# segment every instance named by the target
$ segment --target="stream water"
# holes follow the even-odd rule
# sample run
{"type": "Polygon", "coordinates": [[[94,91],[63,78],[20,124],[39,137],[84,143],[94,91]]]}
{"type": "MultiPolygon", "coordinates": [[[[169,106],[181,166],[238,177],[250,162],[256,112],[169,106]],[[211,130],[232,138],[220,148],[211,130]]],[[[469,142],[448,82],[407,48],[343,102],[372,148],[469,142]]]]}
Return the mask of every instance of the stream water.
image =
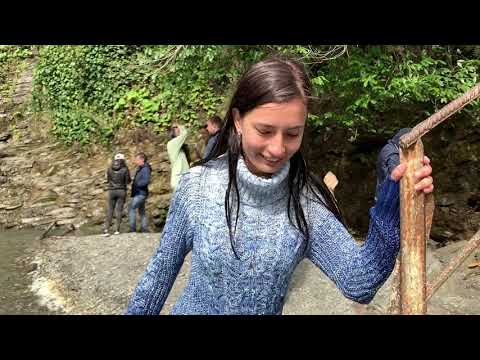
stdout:
{"type": "Polygon", "coordinates": [[[34,270],[33,265],[22,260],[29,250],[33,250],[39,246],[37,238],[42,232],[42,230],[28,229],[30,230],[13,230],[0,232],[0,315],[15,314],[49,314],[51,313],[47,308],[40,305],[36,296],[30,289],[31,281],[31,277],[28,273],[34,270]]]}
{"type": "MultiPolygon", "coordinates": [[[[24,229],[20,230],[14,230],[0,231],[0,315],[15,314],[15,315],[42,314],[54,314],[47,307],[40,305],[38,297],[30,290],[32,282],[31,273],[34,269],[34,265],[24,259],[27,254],[33,254],[40,247],[41,241],[37,238],[45,231],[41,229],[24,229]]],[[[90,228],[77,231],[74,235],[86,235],[100,233],[101,228],[90,228]]],[[[60,235],[65,229],[53,229],[48,235],[60,235]]]]}

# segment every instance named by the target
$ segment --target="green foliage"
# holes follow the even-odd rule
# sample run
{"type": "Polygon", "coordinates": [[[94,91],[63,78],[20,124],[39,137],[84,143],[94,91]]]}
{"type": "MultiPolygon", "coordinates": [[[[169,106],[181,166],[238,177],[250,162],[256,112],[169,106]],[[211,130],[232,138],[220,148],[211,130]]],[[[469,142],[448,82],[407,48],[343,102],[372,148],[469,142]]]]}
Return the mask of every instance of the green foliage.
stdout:
{"type": "Polygon", "coordinates": [[[130,125],[140,127],[149,124],[155,129],[161,132],[175,120],[198,127],[207,117],[220,111],[226,100],[227,91],[249,64],[260,59],[266,52],[261,47],[211,46],[157,46],[44,46],[40,51],[40,59],[35,75],[33,97],[35,109],[48,111],[53,115],[55,124],[53,133],[67,143],[77,141],[85,145],[96,138],[107,143],[118,127],[130,125]],[[95,120],[95,116],[110,119],[102,122],[95,120]]]}
{"type": "Polygon", "coordinates": [[[70,145],[76,141],[83,145],[88,144],[95,135],[100,135],[100,140],[106,140],[110,137],[108,129],[98,127],[92,113],[84,109],[71,110],[69,109],[59,109],[53,112],[55,121],[53,126],[52,133],[60,138],[68,145],[70,145]],[[102,137],[105,133],[108,136],[102,137]]]}
{"type": "Polygon", "coordinates": [[[160,107],[160,100],[158,96],[152,98],[148,89],[143,88],[139,90],[134,89],[129,91],[117,101],[114,107],[114,111],[119,111],[123,115],[127,116],[136,124],[141,125],[149,122],[162,123],[161,119],[158,112],[160,107]]]}
{"type": "MultiPolygon", "coordinates": [[[[148,126],[161,132],[175,120],[196,127],[203,124],[207,116],[218,113],[222,116],[238,78],[253,63],[274,52],[299,58],[307,64],[318,100],[309,116],[310,123],[321,128],[343,127],[352,131],[352,140],[361,132],[391,132],[399,125],[389,120],[391,114],[402,110],[421,109],[423,117],[430,114],[468,89],[478,81],[480,46],[347,46],[249,46],[187,45],[113,46],[44,46],[40,48],[39,62],[34,79],[34,103],[36,109],[49,111],[54,117],[54,134],[67,143],[78,142],[86,144],[92,141],[109,142],[119,128],[126,126],[139,127],[148,126]]],[[[474,123],[478,121],[478,103],[468,106],[474,123]]],[[[411,121],[419,121],[417,117],[411,116],[411,121]]]]}
{"type": "Polygon", "coordinates": [[[131,85],[141,81],[142,73],[130,70],[135,59],[136,47],[128,46],[45,46],[40,49],[39,63],[34,74],[33,103],[34,107],[37,111],[46,110],[52,113],[55,125],[53,130],[54,134],[67,143],[77,141],[83,144],[88,144],[97,135],[101,141],[108,141],[112,136],[114,128],[111,124],[98,121],[96,118],[111,117],[113,113],[113,107],[120,97],[123,91],[127,91],[131,85]]]}
{"type": "Polygon", "coordinates": [[[13,60],[21,60],[26,59],[32,56],[32,50],[30,46],[22,46],[4,45],[0,45],[0,64],[3,64],[13,60]]]}
{"type": "MultiPolygon", "coordinates": [[[[237,79],[248,63],[254,61],[262,55],[262,51],[254,47],[214,46],[153,46],[145,48],[141,58],[142,65],[151,69],[147,78],[148,89],[143,88],[143,100],[137,106],[137,122],[143,123],[147,121],[153,122],[160,128],[167,126],[174,120],[196,126],[201,124],[205,117],[212,115],[220,111],[226,100],[227,91],[237,79]],[[161,66],[157,65],[158,59],[162,59],[161,66]],[[158,110],[158,115],[154,114],[158,110]]],[[[122,109],[126,100],[121,100],[116,108],[122,109]]],[[[127,93],[126,97],[131,97],[133,93],[127,93]]],[[[133,94],[142,91],[134,89],[133,94]]]]}
{"type": "MultiPolygon", "coordinates": [[[[445,57],[446,49],[439,47],[417,49],[413,47],[403,47],[392,49],[388,47],[373,46],[369,47],[351,47],[348,55],[317,68],[318,74],[312,81],[320,98],[329,100],[317,117],[311,119],[318,126],[331,123],[335,123],[353,130],[358,129],[370,132],[389,130],[389,123],[380,124],[373,120],[385,114],[403,107],[421,106],[424,110],[424,115],[429,115],[462,94],[477,83],[480,60],[476,58],[463,58],[456,53],[449,63],[445,57]]],[[[479,108],[478,101],[474,106],[476,112],[479,108]]]]}

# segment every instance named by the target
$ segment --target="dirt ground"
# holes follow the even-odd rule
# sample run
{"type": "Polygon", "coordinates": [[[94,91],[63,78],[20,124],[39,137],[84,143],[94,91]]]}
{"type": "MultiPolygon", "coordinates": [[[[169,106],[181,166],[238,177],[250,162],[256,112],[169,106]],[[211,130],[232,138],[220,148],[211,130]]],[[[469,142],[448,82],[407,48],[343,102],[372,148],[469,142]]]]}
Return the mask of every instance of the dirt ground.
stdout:
{"type": "MultiPolygon", "coordinates": [[[[62,237],[52,237],[42,240],[41,246],[22,260],[33,265],[37,269],[29,273],[32,282],[31,289],[37,296],[39,304],[48,307],[52,313],[65,314],[122,314],[126,307],[128,300],[144,270],[148,261],[159,244],[160,236],[157,232],[149,234],[122,234],[105,238],[100,236],[62,237]]],[[[373,301],[367,306],[355,304],[343,297],[331,281],[308,260],[300,263],[294,273],[284,308],[284,315],[311,314],[386,314],[391,291],[391,278],[384,284],[373,301]]],[[[469,269],[468,265],[480,259],[480,251],[477,251],[459,268],[431,299],[428,305],[428,314],[480,314],[480,268],[469,269]]],[[[427,248],[427,259],[428,279],[432,281],[448,262],[462,247],[467,241],[462,241],[437,249],[430,244],[427,248]]],[[[167,315],[187,282],[190,265],[190,254],[186,259],[161,313],[167,315]]]]}

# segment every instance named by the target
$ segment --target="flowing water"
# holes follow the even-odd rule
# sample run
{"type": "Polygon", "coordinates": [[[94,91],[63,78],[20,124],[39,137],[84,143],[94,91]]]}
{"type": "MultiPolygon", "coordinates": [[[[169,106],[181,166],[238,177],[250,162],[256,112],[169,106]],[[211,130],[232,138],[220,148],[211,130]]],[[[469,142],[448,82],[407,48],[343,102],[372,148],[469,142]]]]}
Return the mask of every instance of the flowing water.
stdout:
{"type": "MultiPolygon", "coordinates": [[[[0,231],[0,315],[5,315],[9,314],[16,315],[35,315],[58,314],[40,303],[43,301],[31,290],[32,282],[31,272],[35,270],[35,265],[28,261],[27,257],[31,257],[41,246],[41,240],[37,238],[45,231],[41,229],[24,229],[20,230],[14,230],[0,231]]],[[[97,227],[85,227],[68,234],[73,235],[82,236],[96,234],[100,234],[102,231],[101,225],[97,227]]],[[[53,228],[47,235],[61,235],[66,230],[61,228],[53,228]]]]}
{"type": "Polygon", "coordinates": [[[39,304],[37,296],[29,289],[32,282],[30,272],[34,270],[34,266],[29,262],[24,260],[25,255],[39,246],[39,240],[35,239],[44,231],[40,230],[11,230],[0,232],[0,315],[15,314],[53,314],[50,310],[39,304]]]}

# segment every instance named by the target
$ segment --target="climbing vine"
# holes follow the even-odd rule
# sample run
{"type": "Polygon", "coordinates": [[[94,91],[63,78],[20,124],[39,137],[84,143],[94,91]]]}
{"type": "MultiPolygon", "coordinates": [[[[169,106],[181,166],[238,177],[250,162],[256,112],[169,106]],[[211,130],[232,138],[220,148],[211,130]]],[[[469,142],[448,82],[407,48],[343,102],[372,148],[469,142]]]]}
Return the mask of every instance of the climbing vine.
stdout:
{"type": "MultiPolygon", "coordinates": [[[[132,46],[111,45],[105,46],[44,46],[40,48],[38,66],[35,73],[33,97],[36,111],[48,111],[54,119],[53,133],[67,143],[78,142],[86,144],[92,141],[110,142],[120,127],[150,127],[154,131],[163,131],[174,120],[196,127],[202,124],[207,116],[217,113],[223,114],[237,79],[251,64],[273,53],[283,53],[300,59],[307,65],[317,97],[308,121],[319,128],[342,127],[352,132],[390,132],[398,125],[385,120],[389,113],[399,108],[408,109],[414,106],[422,110],[421,116],[426,116],[453,99],[478,81],[479,59],[479,47],[429,46],[270,46],[166,45],[132,46]]],[[[469,107],[473,119],[477,119],[478,102],[469,107]]]]}

